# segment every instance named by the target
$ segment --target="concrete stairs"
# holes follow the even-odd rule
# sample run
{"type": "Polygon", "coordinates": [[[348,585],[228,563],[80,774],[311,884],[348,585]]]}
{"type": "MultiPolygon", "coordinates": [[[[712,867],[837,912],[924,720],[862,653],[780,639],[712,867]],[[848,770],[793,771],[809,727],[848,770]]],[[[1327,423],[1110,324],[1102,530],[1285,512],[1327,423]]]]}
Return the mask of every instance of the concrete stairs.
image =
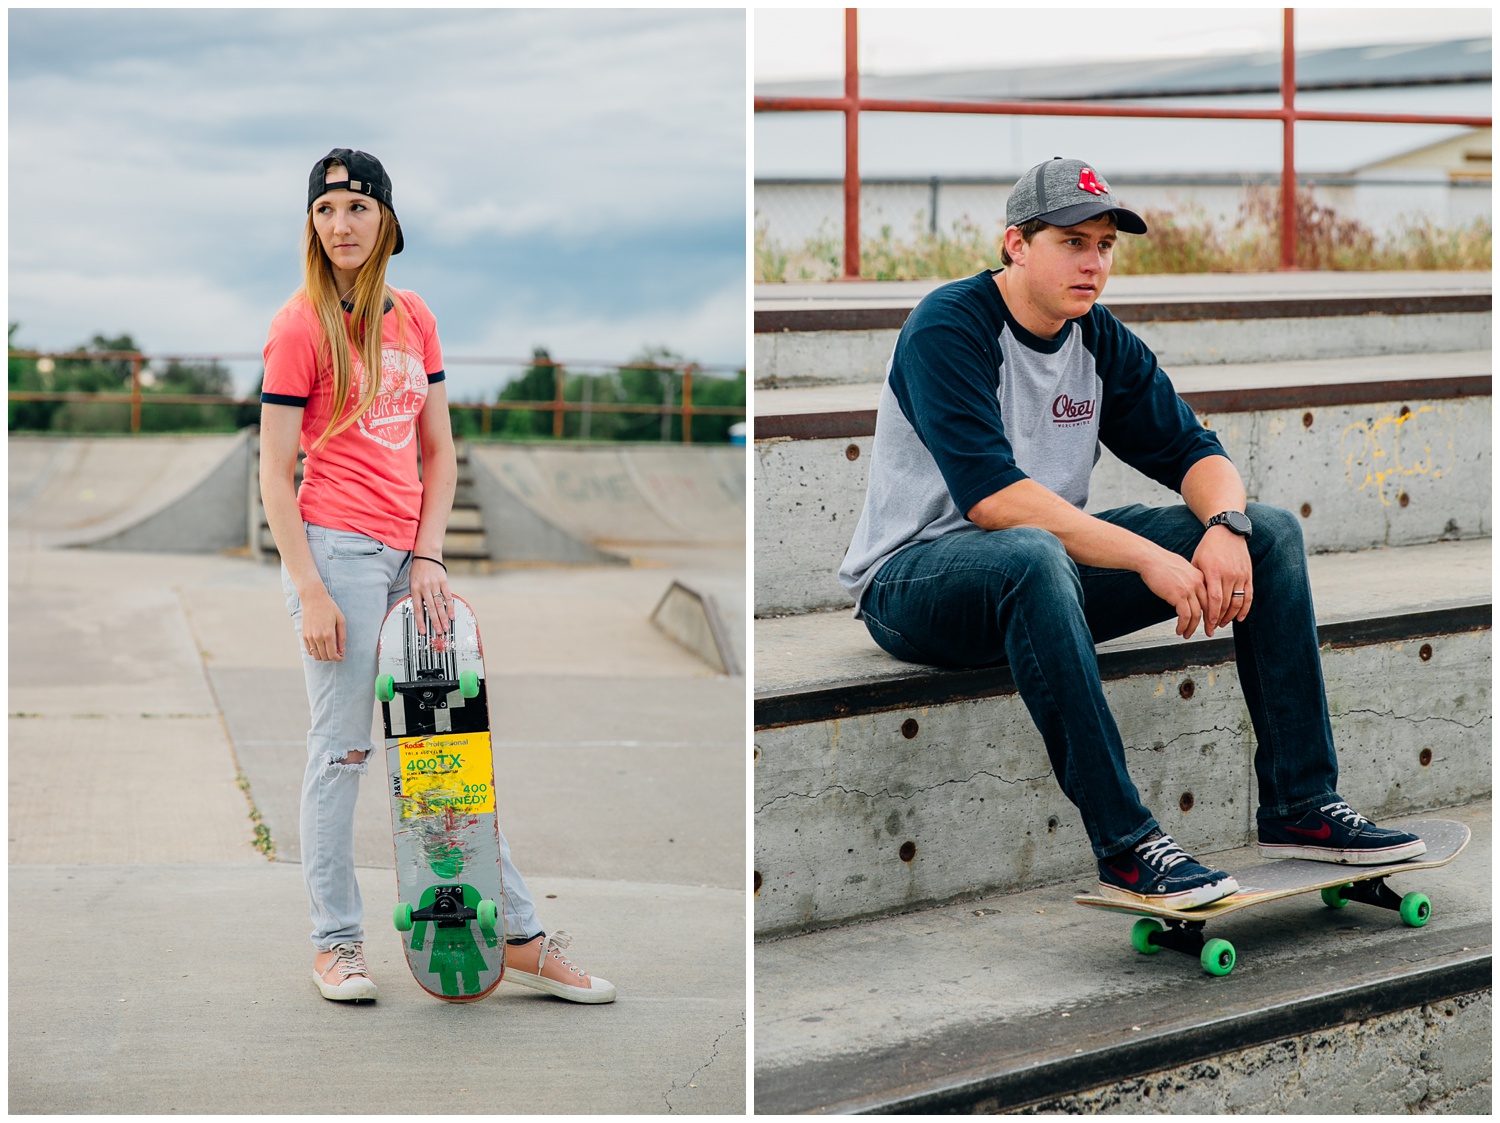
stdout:
{"type": "MultiPolygon", "coordinates": [[[[443,560],[452,572],[485,572],[490,567],[491,555],[487,542],[482,508],[476,495],[474,472],[470,463],[469,448],[465,441],[457,444],[458,478],[453,507],[445,535],[443,560]]],[[[259,437],[253,440],[249,476],[250,502],[250,539],[252,556],[271,561],[279,560],[279,554],[267,523],[259,489],[259,437]]],[[[301,486],[303,457],[299,455],[295,479],[301,486]]]]}
{"type": "MultiPolygon", "coordinates": [[[[899,663],[876,648],[833,577],[862,505],[879,379],[900,322],[925,286],[831,287],[839,298],[758,291],[755,434],[757,1111],[1014,1110],[1045,1101],[1048,1110],[1099,1110],[1119,1084],[1116,1110],[1215,1110],[1201,1071],[1166,1083],[1167,1102],[1150,1102],[1153,1074],[1213,1060],[1236,1096],[1246,1092],[1229,1055],[1282,1039],[1298,1043],[1350,1021],[1375,1026],[1463,993],[1462,1010],[1436,1016],[1432,1056],[1464,1053],[1443,1026],[1484,1024],[1484,1063],[1488,1065],[1488,859],[1468,854],[1410,887],[1452,884],[1431,929],[1403,931],[1374,909],[1336,914],[1299,898],[1242,914],[1234,936],[1243,960],[1228,979],[1211,980],[1182,956],[1139,958],[1118,926],[1068,904],[1095,879],[1087,841],[1005,668],[949,672],[899,663]],[[1321,932],[1354,924],[1379,971],[1321,932]]],[[[1343,278],[1304,274],[1289,278],[1116,278],[1109,305],[1155,347],[1184,395],[1239,463],[1252,498],[1299,512],[1307,539],[1344,795],[1379,820],[1466,816],[1487,839],[1491,784],[1490,381],[1488,276],[1343,278]]],[[[1253,739],[1226,635],[1183,642],[1165,625],[1101,646],[1100,664],[1143,797],[1173,836],[1231,869],[1248,863],[1254,815],[1253,739]]],[[[1090,509],[1178,500],[1106,455],[1095,473],[1090,509]]],[[[1476,1082],[1465,1077],[1443,1094],[1459,1104],[1476,1082]]],[[[1275,1072],[1272,1062],[1244,1060],[1244,1071],[1275,1072]]],[[[1264,1110],[1304,1110],[1274,1096],[1264,1110]]]]}

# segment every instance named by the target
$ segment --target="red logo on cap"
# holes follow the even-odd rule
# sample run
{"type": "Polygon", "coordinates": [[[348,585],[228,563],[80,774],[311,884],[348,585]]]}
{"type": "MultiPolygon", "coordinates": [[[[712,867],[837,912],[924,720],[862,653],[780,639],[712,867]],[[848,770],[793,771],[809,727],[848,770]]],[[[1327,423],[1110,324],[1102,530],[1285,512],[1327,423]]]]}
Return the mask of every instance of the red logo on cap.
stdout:
{"type": "Polygon", "coordinates": [[[1078,189],[1089,192],[1097,196],[1107,194],[1109,190],[1108,184],[1101,178],[1097,176],[1093,169],[1085,167],[1081,172],[1078,184],[1078,189]]]}

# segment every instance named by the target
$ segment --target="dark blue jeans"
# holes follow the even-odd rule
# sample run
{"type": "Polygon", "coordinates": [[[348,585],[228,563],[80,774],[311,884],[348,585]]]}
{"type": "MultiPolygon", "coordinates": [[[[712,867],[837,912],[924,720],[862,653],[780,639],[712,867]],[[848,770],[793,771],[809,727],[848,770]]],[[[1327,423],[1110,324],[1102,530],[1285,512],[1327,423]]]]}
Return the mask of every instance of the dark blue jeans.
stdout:
{"type": "MultiPolygon", "coordinates": [[[[901,660],[931,665],[972,667],[1007,662],[1022,698],[1042,735],[1055,773],[1065,793],[1079,810],[1097,857],[1106,857],[1136,843],[1157,826],[1128,775],[1121,736],[1103,694],[1094,645],[1176,616],[1134,572],[1076,565],[1053,534],[1032,528],[956,533],[904,548],[882,566],[863,598],[862,610],[870,634],[883,649],[901,660]]],[[[1238,673],[1257,741],[1254,763],[1258,779],[1260,818],[1295,815],[1336,798],[1337,764],[1324,688],[1302,533],[1294,515],[1276,508],[1250,503],[1253,599],[1248,618],[1232,627],[1238,673]]],[[[1190,560],[1205,530],[1188,508],[1132,505],[1098,515],[1190,560]]]]}

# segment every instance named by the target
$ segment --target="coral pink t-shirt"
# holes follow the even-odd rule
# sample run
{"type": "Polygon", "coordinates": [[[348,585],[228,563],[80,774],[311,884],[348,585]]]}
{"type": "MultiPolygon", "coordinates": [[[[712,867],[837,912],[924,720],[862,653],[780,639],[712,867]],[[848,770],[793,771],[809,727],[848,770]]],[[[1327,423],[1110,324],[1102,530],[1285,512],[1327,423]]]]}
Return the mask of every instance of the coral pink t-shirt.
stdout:
{"type": "MultiPolygon", "coordinates": [[[[382,316],[382,387],[367,413],[320,448],[314,447],[333,413],[331,364],[319,360],[323,330],[305,293],[293,298],[274,318],[264,350],[263,403],[304,407],[300,444],[307,455],[297,501],[304,522],[364,534],[399,550],[414,548],[423,490],[418,476],[418,418],[427,401],[429,384],[444,380],[441,349],[433,315],[415,293],[392,289],[406,315],[403,341],[394,304],[382,316]]],[[[364,364],[355,353],[350,403],[357,402],[365,384],[364,364]]]]}

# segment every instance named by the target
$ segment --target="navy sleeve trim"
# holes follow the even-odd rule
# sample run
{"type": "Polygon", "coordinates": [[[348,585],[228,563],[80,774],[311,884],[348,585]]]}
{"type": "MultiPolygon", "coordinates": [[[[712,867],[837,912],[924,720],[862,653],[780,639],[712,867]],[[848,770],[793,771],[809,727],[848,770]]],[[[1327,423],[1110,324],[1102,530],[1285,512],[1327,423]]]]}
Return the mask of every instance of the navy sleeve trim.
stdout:
{"type": "Polygon", "coordinates": [[[439,382],[445,381],[445,373],[442,369],[436,372],[428,373],[426,377],[429,384],[439,382]]]}
{"type": "Polygon", "coordinates": [[[305,407],[308,401],[306,396],[301,397],[290,395],[262,392],[260,401],[264,404],[272,404],[301,407],[305,407]]]}

